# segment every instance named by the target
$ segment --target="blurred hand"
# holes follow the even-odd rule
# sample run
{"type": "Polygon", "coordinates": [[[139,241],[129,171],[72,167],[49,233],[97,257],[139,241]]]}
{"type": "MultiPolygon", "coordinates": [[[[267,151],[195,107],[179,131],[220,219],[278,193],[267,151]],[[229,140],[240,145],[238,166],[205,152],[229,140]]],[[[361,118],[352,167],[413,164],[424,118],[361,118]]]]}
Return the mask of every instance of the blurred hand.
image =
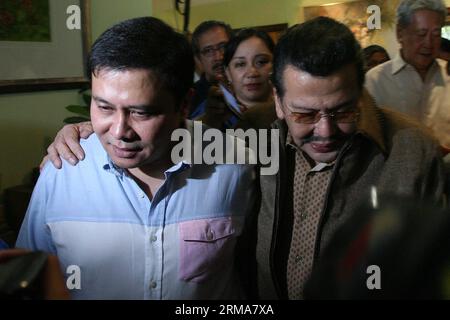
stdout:
{"type": "MultiPolygon", "coordinates": [[[[44,299],[55,300],[53,299],[61,300],[65,300],[70,299],[70,295],[67,289],[63,274],[60,268],[60,264],[58,258],[53,255],[47,255],[47,263],[40,276],[40,288],[42,295],[44,299]]],[[[8,261],[12,259],[19,258],[33,251],[29,250],[25,249],[9,249],[5,250],[0,250],[0,264],[8,261]]]]}
{"type": "Polygon", "coordinates": [[[228,128],[227,122],[230,118],[235,116],[235,113],[232,109],[227,103],[224,94],[221,89],[218,85],[211,85],[209,90],[207,100],[206,98],[205,114],[195,120],[200,120],[209,127],[214,128],[221,130],[228,128]]]}
{"type": "Polygon", "coordinates": [[[205,113],[211,116],[223,115],[226,111],[227,107],[225,103],[223,94],[219,86],[213,85],[211,85],[208,94],[205,107],[205,113]]]}
{"type": "Polygon", "coordinates": [[[79,161],[84,159],[85,155],[83,150],[79,142],[81,138],[85,139],[93,133],[93,128],[91,122],[83,122],[81,123],[65,125],[57,134],[54,141],[47,149],[47,154],[43,159],[40,165],[40,169],[41,171],[45,164],[49,159],[58,170],[62,167],[62,158],[75,166],[79,161]]]}

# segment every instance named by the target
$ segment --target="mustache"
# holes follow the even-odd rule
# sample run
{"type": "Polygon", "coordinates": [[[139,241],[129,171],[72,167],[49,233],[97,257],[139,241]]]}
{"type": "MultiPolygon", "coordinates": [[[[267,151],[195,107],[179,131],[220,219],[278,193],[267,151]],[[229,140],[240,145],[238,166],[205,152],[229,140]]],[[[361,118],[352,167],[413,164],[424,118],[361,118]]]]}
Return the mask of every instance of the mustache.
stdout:
{"type": "Polygon", "coordinates": [[[337,141],[338,139],[339,141],[339,137],[334,136],[332,137],[328,137],[326,138],[318,136],[309,136],[311,137],[307,137],[300,140],[302,144],[302,145],[307,143],[316,142],[332,143],[337,141]]]}
{"type": "Polygon", "coordinates": [[[335,143],[342,142],[354,136],[355,134],[354,132],[346,134],[347,133],[339,133],[332,135],[334,136],[326,137],[316,136],[312,135],[308,137],[303,138],[300,140],[301,146],[307,143],[316,142],[331,143],[335,143]]]}
{"type": "Polygon", "coordinates": [[[118,148],[123,149],[133,150],[141,148],[140,143],[136,142],[126,142],[122,140],[109,140],[108,143],[118,148]]]}
{"type": "Polygon", "coordinates": [[[222,62],[218,62],[218,63],[213,64],[213,69],[217,71],[222,71],[224,70],[224,66],[222,62]]]}

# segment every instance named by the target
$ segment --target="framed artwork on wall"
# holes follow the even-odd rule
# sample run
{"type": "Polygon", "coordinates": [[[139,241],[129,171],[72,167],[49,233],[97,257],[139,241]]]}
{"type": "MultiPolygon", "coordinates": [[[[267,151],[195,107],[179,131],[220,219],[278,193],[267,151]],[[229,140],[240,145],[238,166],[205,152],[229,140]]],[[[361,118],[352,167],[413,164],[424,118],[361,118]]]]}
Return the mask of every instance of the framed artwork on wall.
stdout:
{"type": "Polygon", "coordinates": [[[89,84],[85,69],[87,55],[90,45],[90,0],[24,0],[20,1],[0,1],[0,62],[0,93],[11,93],[50,90],[83,88],[89,84]],[[78,14],[81,22],[78,28],[69,28],[68,21],[78,14]],[[69,9],[75,7],[81,10],[75,11],[69,9]]]}
{"type": "Polygon", "coordinates": [[[318,16],[325,16],[330,17],[343,23],[350,28],[361,45],[363,47],[373,44],[383,45],[392,55],[397,52],[398,46],[395,33],[396,9],[401,0],[359,0],[340,3],[332,2],[317,6],[303,7],[304,19],[306,21],[318,16]],[[381,29],[370,29],[367,23],[371,13],[367,13],[367,8],[372,5],[377,5],[380,9],[380,15],[381,29]]]}

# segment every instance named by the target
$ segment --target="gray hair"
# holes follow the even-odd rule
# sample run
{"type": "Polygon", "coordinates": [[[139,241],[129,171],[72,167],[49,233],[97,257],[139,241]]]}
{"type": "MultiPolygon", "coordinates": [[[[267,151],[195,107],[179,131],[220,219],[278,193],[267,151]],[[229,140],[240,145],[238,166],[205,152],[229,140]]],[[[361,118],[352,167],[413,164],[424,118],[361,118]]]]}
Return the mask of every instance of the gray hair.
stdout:
{"type": "Polygon", "coordinates": [[[397,9],[397,24],[402,27],[406,26],[410,24],[413,13],[417,10],[429,10],[434,11],[442,15],[443,21],[444,23],[447,15],[447,10],[442,0],[403,0],[400,4],[397,9]]]}

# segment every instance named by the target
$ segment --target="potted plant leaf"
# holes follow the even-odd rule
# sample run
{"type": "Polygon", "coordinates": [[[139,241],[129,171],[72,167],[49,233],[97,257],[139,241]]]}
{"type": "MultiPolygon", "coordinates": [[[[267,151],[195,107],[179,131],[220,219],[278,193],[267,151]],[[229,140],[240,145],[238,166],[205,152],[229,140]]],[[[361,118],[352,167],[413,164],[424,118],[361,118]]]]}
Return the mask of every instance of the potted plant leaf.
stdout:
{"type": "Polygon", "coordinates": [[[90,111],[91,95],[90,90],[86,89],[84,89],[79,91],[80,95],[81,94],[84,105],[69,105],[64,108],[70,112],[76,114],[76,116],[74,116],[68,117],[63,120],[64,123],[69,124],[77,123],[86,121],[90,121],[90,111]]]}

